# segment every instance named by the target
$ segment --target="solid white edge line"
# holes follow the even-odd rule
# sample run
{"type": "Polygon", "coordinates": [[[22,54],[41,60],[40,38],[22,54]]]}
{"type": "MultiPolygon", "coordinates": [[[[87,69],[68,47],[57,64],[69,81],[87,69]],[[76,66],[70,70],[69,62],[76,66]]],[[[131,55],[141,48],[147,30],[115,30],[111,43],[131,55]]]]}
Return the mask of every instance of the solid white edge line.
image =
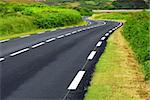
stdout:
{"type": "Polygon", "coordinates": [[[87,59],[90,60],[92,60],[94,57],[96,53],[96,51],[92,51],[88,57],[87,59]]]}
{"type": "Polygon", "coordinates": [[[42,34],[46,32],[44,32],[39,32],[36,34],[42,34]]]}
{"type": "Polygon", "coordinates": [[[102,42],[103,41],[99,41],[96,46],[98,47],[101,46],[102,42]]]}
{"type": "Polygon", "coordinates": [[[6,59],[4,58],[0,58],[0,62],[4,61],[6,59]]]}
{"type": "Polygon", "coordinates": [[[47,40],[44,42],[48,42],[46,43],[56,40],[56,38],[52,38],[47,40]]]}
{"type": "Polygon", "coordinates": [[[23,35],[25,36],[20,36],[20,38],[23,38],[31,36],[29,35],[23,35]]]}
{"type": "Polygon", "coordinates": [[[85,71],[79,71],[71,83],[68,88],[70,90],[76,90],[83,77],[85,73],[85,71]]]}
{"type": "Polygon", "coordinates": [[[57,37],[59,39],[64,37],[64,35],[61,35],[57,37]]]}
{"type": "Polygon", "coordinates": [[[45,42],[41,42],[41,43],[36,44],[31,47],[34,48],[35,48],[40,46],[44,44],[45,44],[45,42]]]}
{"type": "Polygon", "coordinates": [[[5,40],[1,40],[0,43],[6,42],[10,40],[11,39],[7,39],[5,40]]]}
{"type": "Polygon", "coordinates": [[[101,40],[105,40],[106,38],[107,37],[102,37],[101,40]]]}
{"type": "Polygon", "coordinates": [[[14,56],[27,51],[30,49],[28,48],[21,50],[14,53],[10,54],[10,56],[14,56]]]}

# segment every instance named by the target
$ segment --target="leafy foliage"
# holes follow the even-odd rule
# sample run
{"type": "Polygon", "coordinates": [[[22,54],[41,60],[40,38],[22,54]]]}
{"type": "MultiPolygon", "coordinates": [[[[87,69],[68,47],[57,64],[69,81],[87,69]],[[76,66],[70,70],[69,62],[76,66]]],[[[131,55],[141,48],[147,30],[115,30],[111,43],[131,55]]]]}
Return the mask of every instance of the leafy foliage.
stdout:
{"type": "Polygon", "coordinates": [[[128,40],[140,63],[142,63],[144,71],[145,71],[146,77],[144,78],[149,79],[150,79],[150,55],[149,51],[150,53],[150,48],[147,48],[150,46],[149,41],[150,37],[149,32],[149,23],[150,25],[149,18],[149,12],[144,12],[140,13],[137,13],[133,14],[130,18],[128,18],[124,28],[124,35],[127,40],[128,40]]]}
{"type": "Polygon", "coordinates": [[[59,27],[63,26],[76,24],[82,21],[82,18],[79,12],[77,12],[77,11],[64,8],[57,7],[51,6],[51,7],[46,5],[46,4],[37,3],[35,4],[26,4],[6,3],[2,2],[1,4],[0,2],[0,35],[10,34],[17,33],[25,32],[41,28],[47,29],[48,28],[52,28],[59,27]],[[8,28],[7,26],[8,24],[8,28]]]}

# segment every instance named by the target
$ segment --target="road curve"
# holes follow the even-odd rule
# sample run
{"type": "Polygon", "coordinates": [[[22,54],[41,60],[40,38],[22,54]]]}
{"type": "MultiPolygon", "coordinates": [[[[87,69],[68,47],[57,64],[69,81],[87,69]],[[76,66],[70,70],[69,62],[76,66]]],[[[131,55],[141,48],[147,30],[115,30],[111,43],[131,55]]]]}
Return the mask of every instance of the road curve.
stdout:
{"type": "Polygon", "coordinates": [[[91,24],[86,26],[82,26],[64,29],[59,29],[59,30],[36,34],[37,35],[26,36],[10,40],[1,42],[0,50],[1,50],[0,56],[1,78],[0,76],[1,84],[1,100],[63,100],[68,99],[78,100],[82,99],[83,95],[79,97],[79,94],[75,94],[75,90],[76,91],[80,88],[81,82],[87,73],[88,69],[92,66],[94,66],[104,49],[106,44],[106,40],[111,33],[122,25],[118,22],[104,21],[91,21],[89,20],[91,24]]]}

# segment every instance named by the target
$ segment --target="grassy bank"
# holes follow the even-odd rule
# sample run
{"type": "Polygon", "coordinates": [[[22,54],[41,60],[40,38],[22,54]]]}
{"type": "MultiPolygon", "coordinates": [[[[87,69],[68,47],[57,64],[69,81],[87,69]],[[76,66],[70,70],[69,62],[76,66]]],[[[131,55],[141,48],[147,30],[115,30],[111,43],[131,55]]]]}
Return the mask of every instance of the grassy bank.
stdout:
{"type": "Polygon", "coordinates": [[[134,55],[134,54],[129,46],[127,41],[124,38],[121,33],[123,32],[123,28],[121,28],[111,35],[111,36],[108,40],[107,48],[102,56],[96,66],[95,72],[93,75],[92,82],[91,80],[91,85],[88,89],[88,91],[85,97],[85,100],[148,100],[150,96],[150,87],[147,87],[149,86],[145,84],[144,80],[143,76],[144,77],[140,70],[140,65],[137,61],[134,55]]]}
{"type": "Polygon", "coordinates": [[[136,58],[139,62],[141,64],[141,68],[143,71],[145,75],[145,80],[150,80],[150,58],[149,51],[150,49],[148,48],[149,46],[149,41],[150,37],[149,32],[149,25],[150,21],[149,20],[149,16],[150,12],[146,11],[145,12],[143,11],[144,12],[140,12],[120,13],[105,13],[97,14],[93,15],[91,19],[96,19],[119,20],[119,21],[121,20],[125,21],[123,31],[122,33],[125,38],[129,43],[131,47],[135,54],[136,58]]]}
{"type": "Polygon", "coordinates": [[[9,36],[16,35],[28,32],[39,30],[54,28],[59,27],[69,26],[74,25],[78,25],[82,23],[83,23],[80,13],[74,10],[59,7],[49,6],[44,4],[38,3],[28,4],[10,3],[8,3],[0,2],[0,37],[4,37],[9,36]]]}

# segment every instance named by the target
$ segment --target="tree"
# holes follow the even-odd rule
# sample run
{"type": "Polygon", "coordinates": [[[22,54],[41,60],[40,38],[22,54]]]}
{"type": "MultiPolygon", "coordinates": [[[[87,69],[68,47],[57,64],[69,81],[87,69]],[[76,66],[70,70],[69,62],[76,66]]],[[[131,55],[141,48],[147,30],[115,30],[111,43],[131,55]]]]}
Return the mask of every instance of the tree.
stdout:
{"type": "Polygon", "coordinates": [[[116,8],[132,9],[137,9],[144,8],[148,8],[148,6],[144,0],[117,0],[112,3],[116,8]]]}

